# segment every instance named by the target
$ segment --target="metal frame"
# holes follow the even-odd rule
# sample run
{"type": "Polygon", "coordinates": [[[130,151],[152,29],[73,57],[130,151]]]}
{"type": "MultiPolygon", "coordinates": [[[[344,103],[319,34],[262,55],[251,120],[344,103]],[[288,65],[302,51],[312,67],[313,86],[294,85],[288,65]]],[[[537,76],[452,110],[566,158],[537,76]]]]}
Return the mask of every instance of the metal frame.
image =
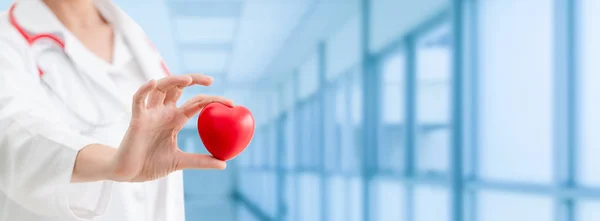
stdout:
{"type": "MultiPolygon", "coordinates": [[[[414,40],[412,36],[408,35],[405,39],[406,49],[406,56],[405,91],[405,113],[406,131],[405,152],[405,176],[412,178],[416,176],[415,160],[416,156],[415,152],[416,140],[415,142],[416,132],[416,94],[416,78],[415,53],[414,40]]],[[[405,185],[405,202],[406,208],[404,208],[405,216],[405,221],[409,221],[414,220],[414,188],[410,185],[405,185]]]]}
{"type": "Polygon", "coordinates": [[[379,122],[380,94],[379,86],[381,82],[379,79],[379,72],[374,71],[372,56],[370,52],[371,14],[371,0],[360,0],[361,11],[359,16],[360,20],[359,27],[361,35],[360,50],[361,75],[362,79],[362,125],[362,160],[361,164],[362,186],[362,191],[361,191],[363,203],[362,208],[362,220],[367,221],[371,219],[371,213],[372,197],[370,185],[374,174],[372,168],[377,159],[377,154],[374,152],[372,147],[378,147],[379,139],[379,122]]]}
{"type": "Polygon", "coordinates": [[[463,0],[452,0],[452,11],[452,55],[452,104],[451,123],[452,127],[451,134],[450,162],[451,180],[451,221],[462,221],[464,216],[463,185],[464,187],[463,174],[463,111],[463,79],[464,75],[463,70],[463,9],[463,0]]]}
{"type": "MultiPolygon", "coordinates": [[[[463,30],[465,35],[469,37],[470,44],[465,44],[468,49],[468,58],[465,59],[469,67],[469,73],[465,72],[468,80],[469,93],[464,97],[469,100],[466,101],[471,116],[468,120],[468,131],[466,131],[469,141],[469,145],[466,150],[470,152],[469,158],[464,160],[469,162],[469,166],[466,170],[465,179],[470,180],[477,180],[479,172],[479,153],[478,149],[479,145],[479,91],[479,59],[478,49],[479,45],[479,33],[478,31],[479,19],[478,0],[465,0],[465,9],[468,10],[464,13],[466,17],[465,26],[469,26],[463,30]]],[[[471,220],[475,220],[478,215],[477,211],[478,209],[477,205],[478,199],[475,189],[468,189],[468,183],[466,183],[465,188],[466,196],[470,206],[467,211],[471,220]]]]}
{"type": "MultiPolygon", "coordinates": [[[[577,146],[576,134],[577,128],[575,115],[577,110],[576,93],[576,79],[575,60],[576,56],[575,49],[575,28],[577,24],[575,21],[575,0],[554,0],[553,3],[555,4],[553,16],[555,20],[554,27],[555,30],[554,35],[556,39],[554,45],[554,80],[555,84],[554,99],[554,149],[555,154],[554,167],[555,184],[558,190],[554,194],[557,196],[562,195],[570,189],[577,191],[576,186],[576,170],[575,157],[577,146]]],[[[560,197],[555,198],[555,220],[560,221],[571,221],[575,220],[575,200],[570,197],[566,198],[560,197]]]]}

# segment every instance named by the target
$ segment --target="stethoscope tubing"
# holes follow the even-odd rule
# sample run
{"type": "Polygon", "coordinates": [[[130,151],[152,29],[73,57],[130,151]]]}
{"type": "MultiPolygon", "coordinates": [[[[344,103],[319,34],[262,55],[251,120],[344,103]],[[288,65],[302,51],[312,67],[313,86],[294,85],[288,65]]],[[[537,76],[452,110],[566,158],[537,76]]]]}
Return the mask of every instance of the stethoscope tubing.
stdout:
{"type": "MultiPolygon", "coordinates": [[[[18,31],[31,47],[39,40],[45,39],[50,40],[54,43],[60,48],[63,53],[65,53],[65,42],[60,38],[52,34],[46,33],[39,34],[33,35],[29,35],[17,21],[14,15],[14,10],[16,5],[17,4],[13,3],[10,8],[8,14],[10,24],[18,31]]],[[[67,107],[78,119],[90,125],[91,125],[89,130],[85,130],[88,132],[92,131],[97,128],[102,127],[106,127],[111,125],[115,123],[106,121],[106,116],[99,116],[98,122],[93,122],[89,120],[67,107]]],[[[37,67],[40,77],[43,77],[44,72],[38,65],[37,67]]],[[[95,101],[94,103],[99,107],[96,108],[99,112],[103,112],[100,109],[100,103],[95,101]]],[[[75,66],[70,58],[66,58],[71,61],[71,65],[75,68],[75,66]]],[[[67,103],[58,96],[62,103],[67,103]]],[[[88,88],[88,91],[93,98],[91,92],[88,88]]],[[[80,79],[84,82],[87,82],[83,79],[80,79]]]]}

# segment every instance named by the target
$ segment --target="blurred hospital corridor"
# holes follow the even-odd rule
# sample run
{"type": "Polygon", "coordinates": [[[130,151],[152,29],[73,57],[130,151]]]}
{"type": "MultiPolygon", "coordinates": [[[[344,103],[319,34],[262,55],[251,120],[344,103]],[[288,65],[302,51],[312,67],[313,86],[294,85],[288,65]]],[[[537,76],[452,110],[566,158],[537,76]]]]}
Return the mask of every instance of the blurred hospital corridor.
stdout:
{"type": "MultiPolygon", "coordinates": [[[[184,172],[185,218],[190,221],[600,221],[600,27],[600,0],[113,0],[143,28],[173,74],[200,73],[215,77],[213,86],[185,88],[180,102],[199,94],[220,95],[248,108],[256,120],[255,134],[249,146],[237,157],[227,162],[226,171],[192,170],[184,172]]],[[[179,145],[185,152],[208,153],[198,135],[194,117],[179,134],[179,145]]],[[[5,11],[14,1],[0,0],[0,10],[5,11]]]]}

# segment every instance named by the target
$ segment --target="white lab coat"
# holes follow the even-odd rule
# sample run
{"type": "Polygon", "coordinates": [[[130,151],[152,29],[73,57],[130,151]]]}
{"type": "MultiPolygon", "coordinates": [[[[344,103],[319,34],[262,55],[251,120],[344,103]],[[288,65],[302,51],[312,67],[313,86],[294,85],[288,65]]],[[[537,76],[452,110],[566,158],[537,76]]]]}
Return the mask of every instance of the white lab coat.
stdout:
{"type": "MultiPolygon", "coordinates": [[[[38,59],[38,52],[46,47],[54,47],[57,55],[65,54],[76,58],[80,52],[67,46],[64,53],[50,41],[39,41],[31,47],[9,22],[8,13],[0,13],[0,221],[102,220],[115,221],[184,221],[183,188],[182,172],[176,172],[163,179],[144,183],[117,183],[109,181],[75,184],[69,183],[77,152],[87,144],[100,143],[118,147],[130,120],[131,97],[119,94],[115,88],[97,76],[106,73],[98,73],[92,65],[79,70],[72,70],[66,60],[38,59]],[[44,66],[44,75],[39,77],[37,66],[44,66]],[[108,116],[108,120],[99,123],[99,116],[108,116]]],[[[138,63],[146,80],[163,78],[166,74],[160,56],[153,48],[141,28],[109,0],[94,0],[97,7],[107,19],[120,31],[138,63]]],[[[32,35],[42,33],[56,33],[61,24],[41,0],[21,0],[16,3],[14,15],[20,26],[32,35]]],[[[78,59],[73,59],[75,66],[82,66],[78,59]]]]}

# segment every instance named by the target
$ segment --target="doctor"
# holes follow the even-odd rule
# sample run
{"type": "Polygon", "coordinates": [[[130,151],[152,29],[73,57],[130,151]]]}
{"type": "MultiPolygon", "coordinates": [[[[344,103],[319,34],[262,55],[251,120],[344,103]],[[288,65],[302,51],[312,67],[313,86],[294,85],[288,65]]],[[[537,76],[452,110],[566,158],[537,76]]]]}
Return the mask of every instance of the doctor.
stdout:
{"type": "Polygon", "coordinates": [[[21,0],[15,2],[8,12],[0,14],[0,221],[37,221],[94,220],[127,221],[184,221],[182,169],[225,169],[225,163],[210,156],[182,152],[177,145],[177,134],[184,124],[207,104],[217,102],[232,105],[231,101],[221,97],[197,95],[178,108],[176,104],[184,87],[195,85],[209,86],[213,79],[197,74],[170,76],[161,58],[152,47],[144,33],[135,23],[109,0],[21,0]]]}

